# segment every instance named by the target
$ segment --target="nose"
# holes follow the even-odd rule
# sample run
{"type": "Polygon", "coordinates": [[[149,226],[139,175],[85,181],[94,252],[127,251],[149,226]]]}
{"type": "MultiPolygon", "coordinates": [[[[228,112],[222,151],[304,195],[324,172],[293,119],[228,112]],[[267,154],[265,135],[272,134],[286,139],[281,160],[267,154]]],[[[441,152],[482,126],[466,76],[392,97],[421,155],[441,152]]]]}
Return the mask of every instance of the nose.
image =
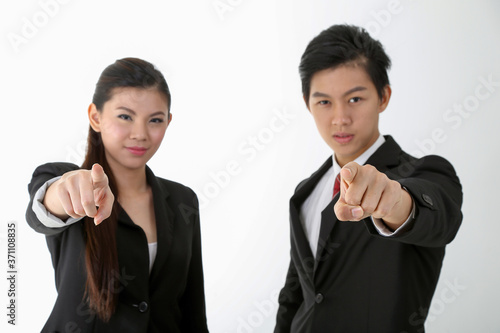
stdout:
{"type": "Polygon", "coordinates": [[[350,125],[351,121],[350,113],[346,106],[338,105],[336,107],[332,108],[331,122],[333,124],[331,125],[342,126],[350,125]]]}
{"type": "Polygon", "coordinates": [[[146,140],[147,136],[147,126],[145,123],[139,122],[135,122],[132,127],[132,129],[130,133],[130,138],[136,140],[141,141],[146,140]]]}

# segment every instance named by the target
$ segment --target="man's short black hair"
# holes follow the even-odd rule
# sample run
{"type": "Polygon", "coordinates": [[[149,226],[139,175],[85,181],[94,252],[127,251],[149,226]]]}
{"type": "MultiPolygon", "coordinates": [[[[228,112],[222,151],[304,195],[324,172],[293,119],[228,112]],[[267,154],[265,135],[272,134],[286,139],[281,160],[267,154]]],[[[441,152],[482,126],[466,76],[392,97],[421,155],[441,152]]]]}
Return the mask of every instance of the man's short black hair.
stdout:
{"type": "Polygon", "coordinates": [[[301,59],[299,70],[302,83],[302,90],[307,106],[309,103],[309,98],[312,78],[315,73],[325,69],[334,69],[341,65],[353,64],[363,66],[374,84],[380,98],[383,98],[383,90],[386,85],[390,85],[387,72],[390,67],[391,62],[382,45],[379,41],[375,40],[362,28],[356,26],[343,24],[345,25],[334,25],[323,31],[309,43],[301,59]]]}

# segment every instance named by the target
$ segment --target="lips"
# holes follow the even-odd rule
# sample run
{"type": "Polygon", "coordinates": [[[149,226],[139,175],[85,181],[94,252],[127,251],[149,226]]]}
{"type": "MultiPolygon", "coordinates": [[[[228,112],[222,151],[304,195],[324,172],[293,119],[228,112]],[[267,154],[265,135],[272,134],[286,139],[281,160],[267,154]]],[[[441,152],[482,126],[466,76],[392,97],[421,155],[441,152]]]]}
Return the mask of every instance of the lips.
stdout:
{"type": "Polygon", "coordinates": [[[346,144],[350,142],[353,138],[354,136],[353,134],[343,133],[337,133],[333,135],[334,140],[340,144],[346,144]]]}
{"type": "Polygon", "coordinates": [[[145,154],[147,150],[147,148],[143,147],[133,146],[135,147],[126,147],[127,150],[131,153],[137,156],[141,156],[145,154]]]}

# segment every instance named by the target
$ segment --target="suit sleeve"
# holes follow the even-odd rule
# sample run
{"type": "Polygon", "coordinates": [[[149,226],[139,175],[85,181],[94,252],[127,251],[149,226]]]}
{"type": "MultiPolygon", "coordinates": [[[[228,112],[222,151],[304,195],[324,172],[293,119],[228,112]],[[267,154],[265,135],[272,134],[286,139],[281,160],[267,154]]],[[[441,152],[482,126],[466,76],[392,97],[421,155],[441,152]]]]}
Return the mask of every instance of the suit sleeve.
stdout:
{"type": "Polygon", "coordinates": [[[280,292],[278,300],[279,305],[274,333],[281,333],[290,332],[292,321],[298,309],[303,302],[303,296],[298,274],[292,259],[291,259],[285,283],[285,285],[280,292]]]}
{"type": "Polygon", "coordinates": [[[185,207],[179,207],[183,216],[187,223],[194,223],[193,228],[192,255],[187,279],[186,290],[180,302],[181,312],[183,315],[182,322],[183,332],[188,332],[199,333],[208,332],[206,316],[206,311],[204,287],[204,280],[202,262],[202,255],[201,236],[198,199],[193,191],[193,205],[188,205],[180,204],[185,207]]]}
{"type": "Polygon", "coordinates": [[[26,219],[31,228],[40,233],[47,235],[53,235],[64,231],[67,227],[55,228],[51,228],[44,225],[38,218],[36,214],[33,210],[33,202],[36,193],[41,186],[51,179],[62,175],[67,172],[79,169],[79,167],[70,163],[47,163],[36,168],[32,176],[31,182],[28,186],[28,191],[30,196],[30,200],[26,212],[26,219]]]}
{"type": "MultiPolygon", "coordinates": [[[[462,221],[462,215],[461,208],[463,197],[461,184],[452,165],[444,159],[438,156],[427,156],[420,159],[409,159],[398,167],[396,173],[388,173],[389,177],[395,179],[405,187],[412,197],[416,206],[415,217],[411,224],[405,232],[385,239],[394,240],[425,247],[441,247],[451,242],[457,233],[462,221]]],[[[372,223],[367,223],[368,228],[375,237],[384,237],[379,235],[372,223]]]]}

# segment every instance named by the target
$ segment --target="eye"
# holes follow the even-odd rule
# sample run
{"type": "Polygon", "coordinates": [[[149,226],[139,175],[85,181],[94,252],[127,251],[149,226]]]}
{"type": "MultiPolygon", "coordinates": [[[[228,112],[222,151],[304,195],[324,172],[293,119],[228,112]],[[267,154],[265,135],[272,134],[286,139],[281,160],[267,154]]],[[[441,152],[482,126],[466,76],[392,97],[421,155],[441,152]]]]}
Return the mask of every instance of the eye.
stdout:
{"type": "Polygon", "coordinates": [[[348,102],[352,103],[356,103],[362,100],[361,99],[360,97],[354,97],[348,100],[350,101],[348,102]]]}
{"type": "Polygon", "coordinates": [[[322,100],[317,103],[320,105],[328,105],[330,102],[327,100],[322,100]]]}
{"type": "Polygon", "coordinates": [[[130,120],[132,119],[129,115],[125,114],[122,114],[118,115],[118,118],[125,120],[130,120]]]}
{"type": "Polygon", "coordinates": [[[160,118],[154,118],[150,120],[150,122],[155,123],[163,123],[164,121],[164,119],[160,118]]]}

